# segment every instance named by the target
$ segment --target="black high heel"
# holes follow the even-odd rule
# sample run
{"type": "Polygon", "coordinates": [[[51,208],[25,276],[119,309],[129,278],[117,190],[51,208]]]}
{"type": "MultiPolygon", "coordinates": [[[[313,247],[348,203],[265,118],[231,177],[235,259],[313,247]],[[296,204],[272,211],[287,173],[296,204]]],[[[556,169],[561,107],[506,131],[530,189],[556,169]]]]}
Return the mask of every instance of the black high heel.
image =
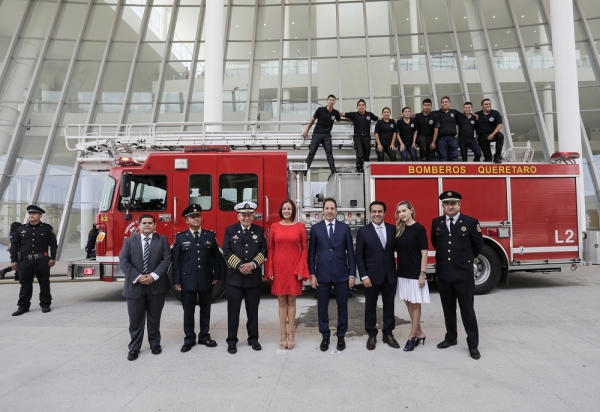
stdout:
{"type": "Polygon", "coordinates": [[[417,346],[422,342],[424,346],[425,342],[426,336],[422,338],[416,338],[416,342],[414,346],[416,347],[417,346]]]}
{"type": "Polygon", "coordinates": [[[403,350],[406,351],[413,351],[416,345],[417,339],[418,338],[414,337],[410,339],[409,339],[406,344],[403,350]]]}

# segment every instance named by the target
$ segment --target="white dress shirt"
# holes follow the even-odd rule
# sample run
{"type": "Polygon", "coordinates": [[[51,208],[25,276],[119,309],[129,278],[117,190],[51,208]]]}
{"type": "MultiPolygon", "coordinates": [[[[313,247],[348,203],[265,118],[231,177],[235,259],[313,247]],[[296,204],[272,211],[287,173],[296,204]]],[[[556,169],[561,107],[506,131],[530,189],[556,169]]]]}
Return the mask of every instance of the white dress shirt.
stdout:
{"type": "MultiPolygon", "coordinates": [[[[140,234],[141,243],[142,249],[142,254],[145,246],[145,240],[146,236],[142,234],[140,234]]],[[[159,276],[155,273],[154,272],[150,274],[154,279],[156,282],[159,278],[159,276]]],[[[133,282],[134,284],[137,283],[142,274],[140,274],[133,282]]],[[[148,236],[150,238],[149,243],[150,246],[150,243],[151,245],[153,233],[148,236]]]]}
{"type": "MultiPolygon", "coordinates": [[[[460,216],[460,212],[455,216],[453,218],[453,223],[456,224],[458,223],[459,217],[460,216]]],[[[446,216],[446,225],[449,231],[450,231],[450,217],[446,216]]]]}

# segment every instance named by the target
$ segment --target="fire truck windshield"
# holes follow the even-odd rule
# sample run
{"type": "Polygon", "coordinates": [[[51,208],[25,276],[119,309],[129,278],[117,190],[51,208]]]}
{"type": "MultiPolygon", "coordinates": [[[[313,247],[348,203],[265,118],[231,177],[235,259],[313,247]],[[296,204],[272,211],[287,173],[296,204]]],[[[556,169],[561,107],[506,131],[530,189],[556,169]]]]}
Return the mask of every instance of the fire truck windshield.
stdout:
{"type": "MultiPolygon", "coordinates": [[[[129,182],[129,186],[131,196],[128,201],[129,210],[146,211],[165,211],[167,204],[167,175],[138,175],[132,174],[129,182]]],[[[119,210],[124,211],[123,199],[119,200],[119,210]]]]}
{"type": "Polygon", "coordinates": [[[109,210],[112,202],[114,191],[116,186],[116,182],[114,178],[108,175],[107,178],[99,208],[99,212],[104,212],[109,210]]]}

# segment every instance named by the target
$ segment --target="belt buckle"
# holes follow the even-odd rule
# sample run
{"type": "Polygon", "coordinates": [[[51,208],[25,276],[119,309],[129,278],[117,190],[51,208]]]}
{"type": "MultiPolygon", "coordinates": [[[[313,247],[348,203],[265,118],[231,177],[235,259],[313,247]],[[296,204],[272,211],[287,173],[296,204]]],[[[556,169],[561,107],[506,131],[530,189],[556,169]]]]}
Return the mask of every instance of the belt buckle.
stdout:
{"type": "Polygon", "coordinates": [[[34,260],[38,259],[38,255],[37,253],[34,253],[30,254],[31,259],[29,260],[34,260]]]}

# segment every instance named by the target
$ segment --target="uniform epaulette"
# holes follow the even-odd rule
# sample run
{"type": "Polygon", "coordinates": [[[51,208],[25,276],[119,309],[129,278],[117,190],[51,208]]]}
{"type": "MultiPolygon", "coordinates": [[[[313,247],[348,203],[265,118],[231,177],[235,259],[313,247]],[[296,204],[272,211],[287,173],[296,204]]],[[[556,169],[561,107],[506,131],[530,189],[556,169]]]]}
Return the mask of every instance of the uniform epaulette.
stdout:
{"type": "Polygon", "coordinates": [[[176,237],[178,235],[184,233],[188,230],[185,230],[181,231],[175,234],[176,237]]]}
{"type": "Polygon", "coordinates": [[[212,233],[216,233],[216,231],[209,229],[202,228],[203,231],[211,232],[212,233]]]}

